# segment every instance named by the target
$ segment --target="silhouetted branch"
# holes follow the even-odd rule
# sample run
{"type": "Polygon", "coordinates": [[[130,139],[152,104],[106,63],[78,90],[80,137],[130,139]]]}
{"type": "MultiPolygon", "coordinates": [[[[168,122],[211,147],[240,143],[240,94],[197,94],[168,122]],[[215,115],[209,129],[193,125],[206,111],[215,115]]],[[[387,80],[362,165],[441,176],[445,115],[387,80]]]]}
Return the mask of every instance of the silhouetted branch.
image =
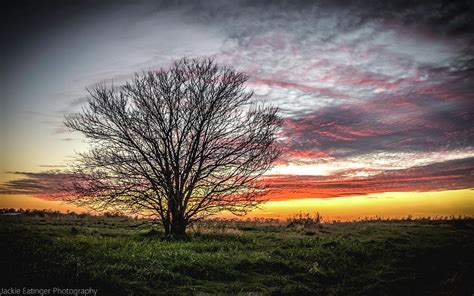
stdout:
{"type": "Polygon", "coordinates": [[[88,152],[81,154],[75,167],[76,179],[72,182],[70,200],[93,207],[97,210],[114,208],[130,212],[147,212],[157,215],[167,230],[173,232],[173,226],[184,228],[188,223],[219,211],[227,210],[237,214],[246,213],[260,203],[263,190],[257,179],[269,168],[280,153],[274,144],[275,134],[281,123],[277,108],[250,103],[252,93],[245,91],[244,84],[249,77],[230,68],[217,66],[211,59],[197,60],[183,59],[173,64],[171,69],[137,74],[132,81],[119,88],[100,85],[89,91],[90,95],[87,106],[83,108],[81,113],[66,116],[65,125],[73,130],[82,132],[92,145],[88,152]]]}

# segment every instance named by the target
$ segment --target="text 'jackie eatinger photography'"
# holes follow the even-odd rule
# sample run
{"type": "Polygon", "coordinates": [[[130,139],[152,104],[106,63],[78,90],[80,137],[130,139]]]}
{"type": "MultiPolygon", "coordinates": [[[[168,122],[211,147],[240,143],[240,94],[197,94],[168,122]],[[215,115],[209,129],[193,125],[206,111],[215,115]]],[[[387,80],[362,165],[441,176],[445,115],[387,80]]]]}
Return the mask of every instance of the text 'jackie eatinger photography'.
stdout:
{"type": "Polygon", "coordinates": [[[88,296],[96,296],[99,289],[87,288],[62,288],[58,287],[46,288],[41,288],[19,287],[10,287],[8,288],[0,288],[0,296],[9,295],[37,295],[41,296],[48,295],[64,295],[83,296],[81,295],[88,296]]]}

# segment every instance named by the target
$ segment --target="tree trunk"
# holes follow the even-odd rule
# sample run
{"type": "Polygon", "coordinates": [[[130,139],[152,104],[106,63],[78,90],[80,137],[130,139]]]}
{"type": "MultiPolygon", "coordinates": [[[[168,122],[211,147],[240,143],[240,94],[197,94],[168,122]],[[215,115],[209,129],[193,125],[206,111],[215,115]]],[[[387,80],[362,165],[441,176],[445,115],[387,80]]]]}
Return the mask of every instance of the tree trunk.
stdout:
{"type": "Polygon", "coordinates": [[[182,238],[186,236],[186,231],[185,233],[186,227],[186,226],[184,223],[180,222],[176,222],[171,225],[170,231],[170,235],[173,237],[178,238],[182,238]]]}
{"type": "Polygon", "coordinates": [[[170,226],[171,225],[163,223],[163,225],[165,232],[165,236],[170,236],[171,233],[170,226]]]}
{"type": "Polygon", "coordinates": [[[179,213],[176,213],[176,214],[172,216],[171,222],[169,226],[169,232],[167,235],[175,239],[182,239],[186,237],[186,228],[187,224],[185,220],[179,213]]]}

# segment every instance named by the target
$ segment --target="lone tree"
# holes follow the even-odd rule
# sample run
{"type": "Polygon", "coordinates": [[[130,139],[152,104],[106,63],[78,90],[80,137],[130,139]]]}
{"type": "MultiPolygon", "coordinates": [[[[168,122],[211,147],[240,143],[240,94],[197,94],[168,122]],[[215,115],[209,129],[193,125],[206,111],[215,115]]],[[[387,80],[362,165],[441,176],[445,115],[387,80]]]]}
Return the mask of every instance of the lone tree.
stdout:
{"type": "Polygon", "coordinates": [[[118,88],[111,86],[99,85],[92,89],[86,105],[80,113],[66,115],[65,125],[72,130],[82,132],[90,145],[90,151],[80,154],[73,168],[72,179],[69,183],[68,200],[96,210],[113,210],[129,213],[139,213],[157,218],[162,224],[167,235],[182,236],[190,223],[224,210],[243,215],[261,203],[264,190],[259,181],[259,177],[268,170],[280,153],[275,144],[275,136],[281,122],[276,108],[250,102],[253,93],[245,91],[244,86],[248,76],[231,68],[218,66],[212,59],[181,59],[173,64],[169,70],[151,71],[135,75],[133,80],[118,88]]]}

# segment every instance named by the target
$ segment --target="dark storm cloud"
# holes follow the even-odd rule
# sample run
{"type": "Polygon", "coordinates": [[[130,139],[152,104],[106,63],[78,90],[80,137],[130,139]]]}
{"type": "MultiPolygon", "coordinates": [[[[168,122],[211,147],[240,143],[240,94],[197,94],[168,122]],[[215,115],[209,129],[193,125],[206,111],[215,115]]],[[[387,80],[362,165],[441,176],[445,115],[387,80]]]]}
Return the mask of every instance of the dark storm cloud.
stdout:
{"type": "Polygon", "coordinates": [[[312,113],[296,118],[287,118],[284,125],[283,134],[287,140],[283,145],[288,145],[290,150],[312,150],[316,148],[322,151],[332,152],[333,156],[337,156],[339,149],[345,151],[343,156],[355,154],[364,154],[376,151],[436,151],[446,149],[456,149],[474,146],[474,129],[473,125],[474,113],[470,109],[472,103],[464,98],[460,98],[453,102],[447,102],[443,99],[427,93],[416,93],[395,95],[377,100],[355,104],[344,104],[322,108],[312,113]]]}
{"type": "MultiPolygon", "coordinates": [[[[125,45],[113,41],[130,36],[129,43],[137,47],[153,46],[159,32],[171,31],[182,23],[193,25],[200,24],[202,30],[217,30],[221,35],[216,42],[217,47],[210,50],[182,51],[183,46],[191,48],[197,44],[173,44],[173,39],[162,40],[158,43],[172,43],[176,56],[165,57],[159,44],[156,49],[156,55],[143,59],[142,68],[166,65],[180,54],[213,55],[221,62],[228,63],[250,74],[254,84],[268,86],[264,89],[258,88],[257,96],[268,97],[289,114],[301,114],[321,105],[337,104],[339,100],[371,96],[370,87],[374,85],[362,78],[361,84],[349,86],[343,85],[350,73],[370,80],[372,76],[382,85],[394,84],[405,73],[411,73],[430,63],[433,68],[446,67],[441,61],[459,58],[464,62],[473,58],[465,52],[472,51],[472,5],[469,1],[452,3],[439,1],[412,2],[402,1],[281,1],[143,1],[138,3],[103,1],[90,1],[80,2],[60,1],[20,2],[11,8],[6,23],[8,36],[24,43],[38,35],[48,37],[63,26],[80,33],[77,38],[85,39],[77,50],[88,47],[90,42],[101,44],[110,43],[116,46],[109,49],[109,57],[121,53],[116,49],[125,45]],[[112,30],[102,37],[108,39],[88,40],[76,27],[85,29],[86,34],[93,36],[107,26],[121,28],[121,32],[112,30]],[[441,47],[439,52],[430,49],[449,42],[460,51],[441,47]],[[155,22],[169,12],[176,13],[165,23],[155,22]],[[333,81],[325,84],[320,81],[325,76],[334,76],[333,81]],[[130,34],[147,36],[144,40],[135,38],[130,34]],[[399,43],[401,37],[406,37],[410,41],[399,43]],[[351,68],[352,61],[359,59],[358,63],[351,68]],[[88,21],[95,26],[88,29],[88,21]],[[429,52],[417,54],[420,49],[429,52]],[[418,48],[416,43],[427,44],[418,48]]],[[[124,80],[133,73],[136,67],[122,73],[105,69],[100,73],[87,73],[87,86],[105,79],[124,80]]],[[[64,96],[72,102],[64,107],[65,111],[77,109],[83,95],[76,91],[64,96]]],[[[12,52],[26,47],[13,42],[7,46],[12,52]]],[[[204,43],[212,41],[203,39],[204,43]]],[[[173,34],[179,39],[179,34],[173,34]]]]}
{"type": "Polygon", "coordinates": [[[66,181],[70,175],[56,171],[49,171],[47,172],[42,172],[38,173],[30,172],[11,172],[10,174],[21,176],[19,179],[11,180],[0,184],[0,194],[21,194],[41,196],[49,196],[51,197],[55,194],[61,192],[61,186],[66,181]]]}

